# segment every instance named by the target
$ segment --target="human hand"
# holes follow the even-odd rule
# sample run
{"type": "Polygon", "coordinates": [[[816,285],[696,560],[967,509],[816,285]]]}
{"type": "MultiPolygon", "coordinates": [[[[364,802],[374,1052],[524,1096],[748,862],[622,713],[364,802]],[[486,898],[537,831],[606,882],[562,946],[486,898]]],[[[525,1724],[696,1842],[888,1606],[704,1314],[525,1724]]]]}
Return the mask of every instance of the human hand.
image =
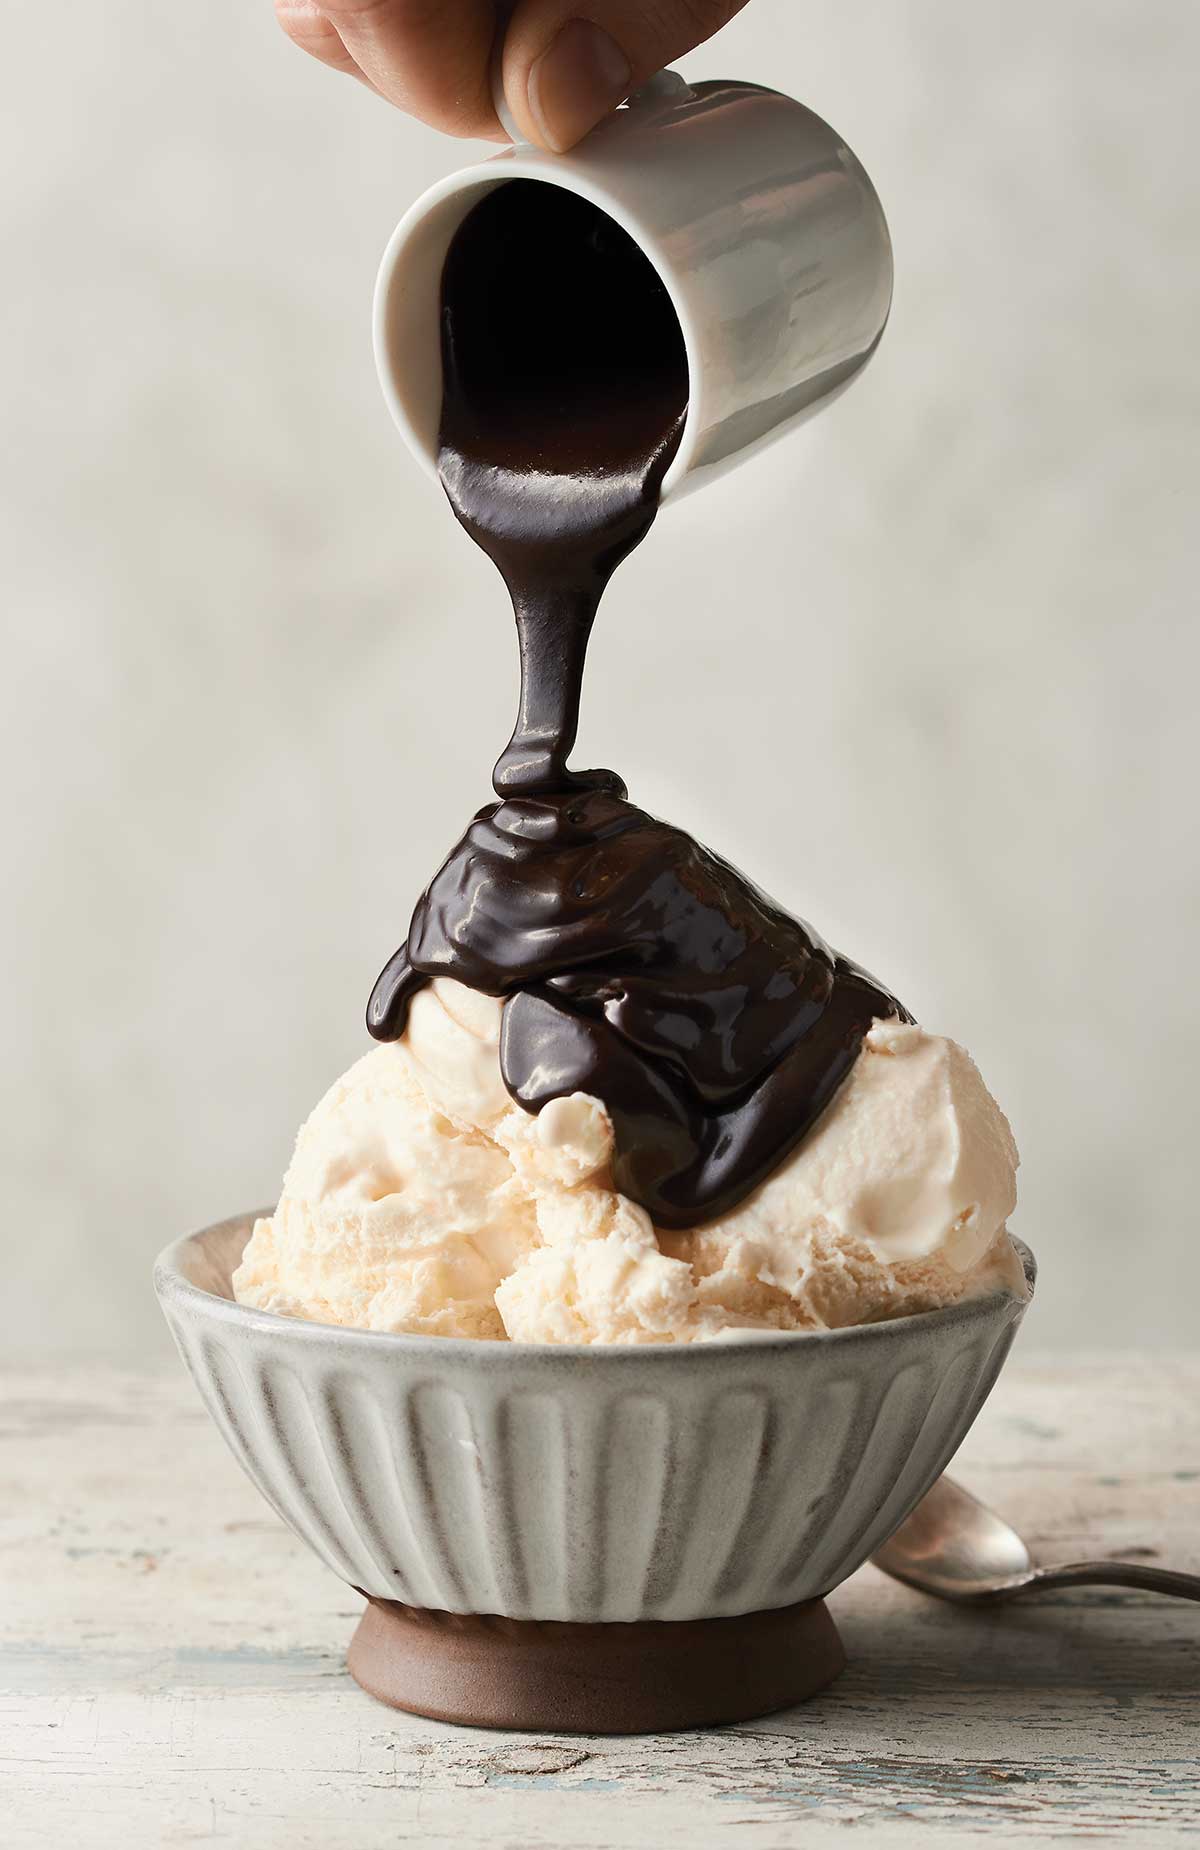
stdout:
{"type": "Polygon", "coordinates": [[[674,59],[707,39],[741,9],[747,0],[517,0],[515,7],[492,0],[274,0],[279,23],[292,41],[329,66],[359,79],[393,105],[451,135],[507,140],[492,101],[493,48],[503,34],[502,72],[505,101],[522,135],[553,152],[565,152],[637,87],[674,59]]]}

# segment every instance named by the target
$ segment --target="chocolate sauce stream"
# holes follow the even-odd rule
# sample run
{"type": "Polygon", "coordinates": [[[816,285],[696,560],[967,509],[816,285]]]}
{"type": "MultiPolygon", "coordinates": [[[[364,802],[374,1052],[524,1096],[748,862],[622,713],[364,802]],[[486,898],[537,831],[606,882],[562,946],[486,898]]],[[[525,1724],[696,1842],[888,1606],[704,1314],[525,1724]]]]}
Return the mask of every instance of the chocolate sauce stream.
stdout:
{"type": "Polygon", "coordinates": [[[906,1013],[889,993],[690,836],[630,805],[614,772],[570,770],[587,645],[599,600],[613,569],[647,533],[687,409],[687,362],[677,321],[662,282],[632,240],[588,202],[539,182],[513,181],[485,197],[461,225],[443,271],[442,481],[458,519],[501,570],[512,599],[522,659],[517,726],[492,776],[499,802],[482,808],[416,906],[408,938],[375,983],[367,1027],[381,1041],[400,1037],[414,991],[439,974],[505,999],[499,1056],[507,1090],[528,1111],[578,1090],[602,1099],[614,1123],[613,1183],[667,1229],[686,1228],[728,1210],[754,1189],[809,1130],[853,1064],[872,1019],[906,1013]]]}
{"type": "Polygon", "coordinates": [[[512,598],[521,655],[521,697],[515,733],[495,769],[492,785],[501,796],[621,783],[612,773],[571,773],[566,762],[575,741],[585,654],[599,599],[615,566],[641,541],[655,517],[661,480],[677,447],[687,406],[688,367],[677,319],[659,277],[631,240],[605,216],[570,192],[519,180],[494,192],[468,217],[451,247],[443,277],[443,399],[439,464],[444,487],[460,522],[499,568],[512,598]],[[554,294],[532,294],[533,279],[554,294]]]}

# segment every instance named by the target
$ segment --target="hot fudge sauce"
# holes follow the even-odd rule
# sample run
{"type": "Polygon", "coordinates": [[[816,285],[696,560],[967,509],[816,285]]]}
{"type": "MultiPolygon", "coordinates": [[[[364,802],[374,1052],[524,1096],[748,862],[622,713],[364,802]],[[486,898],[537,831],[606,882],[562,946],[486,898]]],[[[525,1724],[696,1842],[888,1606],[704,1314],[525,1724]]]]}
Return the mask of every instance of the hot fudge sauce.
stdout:
{"type": "Polygon", "coordinates": [[[491,191],[462,222],[442,275],[444,397],[440,433],[440,476],[458,519],[499,568],[512,598],[520,645],[521,693],[516,728],[493,773],[497,801],[481,809],[416,906],[407,940],[381,973],[368,1004],[368,1029],[380,1041],[399,1038],[414,991],[439,974],[503,999],[500,1064],[511,1097],[532,1113],[554,1098],[582,1091],[603,1101],[614,1125],[613,1183],[665,1228],[685,1228],[727,1211],[754,1189],[807,1133],[853,1064],[872,1019],[908,1015],[888,992],[689,835],[633,807],[614,772],[570,770],[587,642],[601,594],[615,566],[647,533],[686,416],[688,379],[683,337],[663,283],[635,243],[603,213],[570,191],[521,179],[491,191]]]}

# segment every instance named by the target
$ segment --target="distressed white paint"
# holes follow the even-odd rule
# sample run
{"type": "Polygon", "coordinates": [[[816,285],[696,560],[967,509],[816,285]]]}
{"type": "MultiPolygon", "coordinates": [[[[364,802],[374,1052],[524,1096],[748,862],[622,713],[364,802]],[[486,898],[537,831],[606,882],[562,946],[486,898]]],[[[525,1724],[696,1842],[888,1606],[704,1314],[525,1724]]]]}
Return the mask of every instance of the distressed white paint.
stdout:
{"type": "MultiPolygon", "coordinates": [[[[814,1703],[755,1724],[709,1734],[615,1740],[534,1738],[457,1729],[391,1713],[357,1691],[342,1662],[359,1603],[282,1528],[239,1474],[182,1376],[91,1373],[0,1376],[0,1838],[6,1849],[148,1850],[202,1843],[258,1850],[364,1850],[400,1844],[563,1850],[740,1846],[769,1850],[877,1839],[889,1848],[1097,1839],[1182,1844],[1200,1825],[1200,1609],[1129,1592],[1077,1591],[978,1616],[935,1605],[866,1569],[832,1599],[851,1660],[845,1676],[814,1703]]],[[[1016,1520],[1045,1556],[1141,1550],[1174,1565],[1200,1567],[1200,1362],[1125,1359],[1054,1368],[1013,1366],[960,1456],[959,1474],[1016,1520]]]]}

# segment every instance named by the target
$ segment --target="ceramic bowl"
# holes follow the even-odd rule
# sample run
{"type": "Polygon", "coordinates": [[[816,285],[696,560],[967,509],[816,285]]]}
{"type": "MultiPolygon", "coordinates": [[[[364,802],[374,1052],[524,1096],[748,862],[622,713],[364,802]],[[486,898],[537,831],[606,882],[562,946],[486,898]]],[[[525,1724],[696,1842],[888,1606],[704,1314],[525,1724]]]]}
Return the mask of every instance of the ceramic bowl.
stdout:
{"type": "MultiPolygon", "coordinates": [[[[717,1619],[812,1601],[842,1582],[890,1535],[947,1465],[990,1392],[1029,1299],[1009,1287],[931,1313],[845,1330],[680,1346],[560,1347],[383,1334],[289,1319],[238,1305],[229,1283],[256,1216],[247,1213],[175,1242],[159,1258],[154,1281],[169,1326],[202,1397],[236,1458],[284,1522],[343,1580],[374,1598],[441,1613],[580,1623],[717,1619]]],[[[1031,1290],[1035,1262],[1020,1248],[1031,1290]]]]}

